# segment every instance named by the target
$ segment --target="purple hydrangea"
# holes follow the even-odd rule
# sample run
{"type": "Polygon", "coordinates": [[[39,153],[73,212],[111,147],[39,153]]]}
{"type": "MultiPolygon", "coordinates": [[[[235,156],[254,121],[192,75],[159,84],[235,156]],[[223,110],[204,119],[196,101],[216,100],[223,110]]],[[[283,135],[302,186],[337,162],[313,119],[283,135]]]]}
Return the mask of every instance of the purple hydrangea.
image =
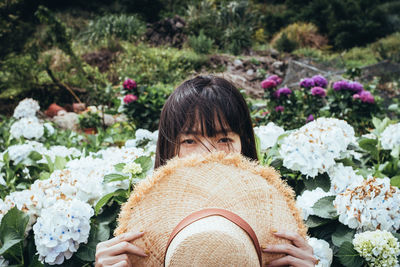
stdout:
{"type": "Polygon", "coordinates": [[[375,102],[374,100],[374,96],[368,91],[363,91],[359,93],[359,97],[362,102],[367,103],[373,104],[375,102]]]}
{"type": "Polygon", "coordinates": [[[274,95],[277,99],[278,98],[283,95],[285,95],[286,96],[291,94],[292,92],[292,90],[287,87],[285,87],[278,89],[274,94],[274,95]]]}
{"type": "Polygon", "coordinates": [[[276,106],[275,109],[276,112],[283,112],[284,111],[284,107],[279,105],[280,106],[276,106]]]}
{"type": "Polygon", "coordinates": [[[313,81],[314,81],[314,85],[317,86],[324,88],[326,88],[326,87],[328,83],[327,80],[322,76],[320,75],[316,75],[312,77],[313,81]]]}
{"type": "Polygon", "coordinates": [[[272,80],[276,82],[276,86],[277,85],[281,84],[282,80],[278,75],[272,75],[268,77],[267,80],[272,80]]]}
{"type": "Polygon", "coordinates": [[[364,90],[363,85],[361,83],[357,82],[350,82],[348,85],[350,90],[356,93],[359,93],[364,90]]]}
{"type": "Polygon", "coordinates": [[[311,114],[307,117],[306,122],[309,122],[314,120],[314,116],[311,114]]]}
{"type": "Polygon", "coordinates": [[[332,87],[333,87],[333,90],[337,91],[348,90],[349,88],[349,82],[344,80],[340,80],[342,81],[338,81],[334,83],[332,87]]]}
{"type": "Polygon", "coordinates": [[[324,97],[326,96],[326,92],[324,88],[320,87],[313,87],[311,90],[311,94],[314,96],[324,97]]]}
{"type": "Polygon", "coordinates": [[[300,83],[300,87],[309,89],[310,88],[314,86],[314,80],[311,78],[304,78],[306,79],[302,79],[300,83]]]}

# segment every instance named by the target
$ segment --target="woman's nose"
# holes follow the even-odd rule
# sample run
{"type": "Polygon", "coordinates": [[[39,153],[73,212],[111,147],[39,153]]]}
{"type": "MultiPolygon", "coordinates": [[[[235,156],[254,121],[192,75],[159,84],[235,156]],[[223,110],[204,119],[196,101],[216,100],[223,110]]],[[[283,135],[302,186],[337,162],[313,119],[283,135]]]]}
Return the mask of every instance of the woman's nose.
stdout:
{"type": "Polygon", "coordinates": [[[217,147],[212,141],[207,140],[203,142],[203,147],[206,152],[216,152],[218,150],[217,147]]]}

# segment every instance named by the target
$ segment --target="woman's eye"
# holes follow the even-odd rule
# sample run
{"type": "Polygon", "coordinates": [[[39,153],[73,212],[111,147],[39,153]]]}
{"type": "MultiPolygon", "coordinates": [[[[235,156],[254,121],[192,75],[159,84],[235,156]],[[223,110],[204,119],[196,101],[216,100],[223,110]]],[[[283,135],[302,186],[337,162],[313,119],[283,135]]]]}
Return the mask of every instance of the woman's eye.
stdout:
{"type": "Polygon", "coordinates": [[[186,139],[181,142],[184,144],[193,144],[196,142],[192,139],[186,139]]]}
{"type": "Polygon", "coordinates": [[[222,138],[217,142],[222,143],[228,143],[232,142],[232,139],[225,137],[226,138],[222,138]]]}

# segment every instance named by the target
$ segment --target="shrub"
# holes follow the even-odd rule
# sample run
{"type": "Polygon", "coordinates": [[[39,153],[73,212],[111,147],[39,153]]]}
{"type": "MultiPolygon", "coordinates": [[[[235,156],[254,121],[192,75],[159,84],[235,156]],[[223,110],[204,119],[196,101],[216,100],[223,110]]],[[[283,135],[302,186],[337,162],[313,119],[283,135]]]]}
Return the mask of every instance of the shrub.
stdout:
{"type": "Polygon", "coordinates": [[[372,51],[376,53],[379,57],[379,58],[384,60],[387,59],[392,60],[395,62],[400,62],[400,31],[389,36],[379,40],[371,45],[371,47],[372,51]]]}
{"type": "Polygon", "coordinates": [[[300,47],[305,47],[322,48],[326,46],[328,42],[326,38],[319,34],[317,28],[314,24],[310,23],[304,23],[300,22],[298,23],[294,23],[286,27],[276,34],[271,43],[276,45],[279,39],[282,43],[286,38],[292,42],[296,43],[300,47]],[[285,33],[286,37],[283,36],[285,33]]]}
{"type": "Polygon", "coordinates": [[[299,44],[295,41],[289,38],[286,33],[282,33],[279,38],[275,42],[275,47],[278,51],[283,52],[292,52],[298,45],[299,44]]]}
{"type": "Polygon", "coordinates": [[[189,45],[196,53],[203,54],[208,54],[211,50],[214,43],[214,41],[205,35],[203,30],[201,30],[199,35],[197,37],[195,36],[189,36],[188,41],[189,45]]]}
{"type": "Polygon", "coordinates": [[[199,71],[207,62],[207,57],[197,54],[191,50],[185,49],[179,49],[168,47],[149,47],[143,44],[135,46],[128,43],[123,43],[126,53],[118,57],[112,68],[115,68],[115,72],[119,74],[120,77],[135,77],[135,80],[140,84],[149,84],[151,85],[159,83],[168,84],[176,84],[187,78],[192,73],[195,71],[199,71]]]}
{"type": "Polygon", "coordinates": [[[355,47],[351,49],[350,50],[343,53],[343,58],[345,62],[346,67],[360,67],[377,63],[377,60],[373,50],[369,47],[355,47]]]}
{"type": "Polygon", "coordinates": [[[144,33],[146,29],[145,23],[139,19],[136,15],[128,15],[122,14],[120,15],[111,15],[103,16],[89,22],[87,29],[83,32],[81,37],[84,42],[95,43],[106,40],[117,38],[123,40],[130,41],[134,41],[139,39],[144,33]]]}

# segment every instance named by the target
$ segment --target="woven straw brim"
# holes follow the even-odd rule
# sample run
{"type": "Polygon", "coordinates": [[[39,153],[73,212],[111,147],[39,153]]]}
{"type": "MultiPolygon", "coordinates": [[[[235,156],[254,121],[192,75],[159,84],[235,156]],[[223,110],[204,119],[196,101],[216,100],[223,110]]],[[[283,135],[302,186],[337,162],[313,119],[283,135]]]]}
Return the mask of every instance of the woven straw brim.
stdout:
{"type": "MultiPolygon", "coordinates": [[[[176,225],[184,218],[193,212],[207,208],[219,208],[228,210],[240,216],[252,227],[258,238],[261,248],[271,244],[282,244],[291,242],[280,238],[276,238],[272,233],[277,230],[287,230],[297,232],[305,238],[307,230],[295,205],[293,190],[281,180],[277,172],[273,168],[260,166],[246,159],[239,154],[228,154],[220,152],[201,155],[194,155],[184,158],[175,158],[169,161],[168,164],[156,170],[152,176],[147,178],[138,184],[127,202],[123,206],[118,220],[119,224],[115,232],[116,235],[131,231],[135,232],[144,231],[145,235],[132,243],[145,249],[149,256],[144,258],[131,255],[130,260],[134,266],[162,266],[167,242],[171,233],[176,225]]],[[[283,255],[263,253],[263,264],[283,255]]]]}
{"type": "Polygon", "coordinates": [[[259,267],[259,261],[257,253],[252,240],[244,230],[232,222],[221,216],[211,216],[195,222],[184,228],[172,241],[168,249],[165,262],[165,266],[170,267],[193,266],[198,266],[217,267],[222,265],[227,266],[236,266],[259,267]]]}

